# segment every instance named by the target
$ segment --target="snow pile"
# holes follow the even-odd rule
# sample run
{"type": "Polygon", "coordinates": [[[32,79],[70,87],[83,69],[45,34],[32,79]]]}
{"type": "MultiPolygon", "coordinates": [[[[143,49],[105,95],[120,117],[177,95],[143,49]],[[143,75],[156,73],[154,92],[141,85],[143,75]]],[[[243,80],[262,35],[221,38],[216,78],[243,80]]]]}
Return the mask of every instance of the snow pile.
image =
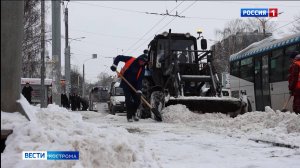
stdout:
{"type": "Polygon", "coordinates": [[[173,123],[184,123],[194,127],[196,126],[207,131],[215,133],[224,134],[237,137],[245,136],[249,138],[257,138],[265,140],[274,141],[284,143],[288,143],[300,146],[300,116],[289,112],[283,113],[279,111],[273,111],[270,107],[266,107],[264,112],[251,112],[232,118],[224,114],[218,113],[197,114],[190,111],[183,105],[172,105],[174,106],[169,106],[164,109],[162,114],[164,122],[173,123]]]}
{"type": "Polygon", "coordinates": [[[189,111],[189,109],[184,105],[171,105],[163,109],[162,114],[162,118],[164,122],[173,123],[185,123],[191,121],[196,121],[199,115],[193,113],[189,111]]]}
{"type": "Polygon", "coordinates": [[[69,112],[65,109],[54,105],[49,105],[48,108],[37,110],[35,114],[36,122],[28,122],[25,117],[18,113],[11,113],[1,112],[1,129],[13,129],[13,133],[8,138],[6,142],[6,147],[4,151],[1,155],[1,167],[87,167],[109,168],[148,167],[157,167],[157,163],[153,160],[153,156],[145,150],[143,141],[123,128],[110,128],[104,127],[91,123],[83,122],[81,114],[69,112]],[[79,151],[80,160],[74,161],[25,161],[21,160],[22,156],[22,151],[79,151]]]}
{"type": "Polygon", "coordinates": [[[162,110],[162,113],[163,121],[169,123],[189,123],[193,121],[198,121],[213,120],[217,120],[225,118],[230,118],[224,114],[220,113],[216,113],[204,114],[199,115],[199,114],[191,112],[185,105],[178,104],[176,105],[172,105],[168,106],[162,110]]]}

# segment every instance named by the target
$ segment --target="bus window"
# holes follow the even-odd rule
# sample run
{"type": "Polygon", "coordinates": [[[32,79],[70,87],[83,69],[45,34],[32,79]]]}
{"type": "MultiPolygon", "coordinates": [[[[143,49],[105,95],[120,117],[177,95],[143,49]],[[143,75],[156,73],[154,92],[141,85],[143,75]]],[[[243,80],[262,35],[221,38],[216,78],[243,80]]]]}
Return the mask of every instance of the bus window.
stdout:
{"type": "Polygon", "coordinates": [[[241,60],[240,73],[240,78],[248,81],[252,82],[254,81],[253,66],[253,58],[251,57],[252,58],[248,58],[241,60]]]}
{"type": "Polygon", "coordinates": [[[270,58],[270,82],[276,82],[283,81],[284,79],[283,59],[284,59],[283,53],[283,49],[279,49],[281,50],[276,50],[272,52],[272,56],[270,58]]]}
{"type": "Polygon", "coordinates": [[[230,74],[237,77],[240,77],[239,72],[239,61],[233,61],[235,62],[231,62],[230,65],[230,74]]]}

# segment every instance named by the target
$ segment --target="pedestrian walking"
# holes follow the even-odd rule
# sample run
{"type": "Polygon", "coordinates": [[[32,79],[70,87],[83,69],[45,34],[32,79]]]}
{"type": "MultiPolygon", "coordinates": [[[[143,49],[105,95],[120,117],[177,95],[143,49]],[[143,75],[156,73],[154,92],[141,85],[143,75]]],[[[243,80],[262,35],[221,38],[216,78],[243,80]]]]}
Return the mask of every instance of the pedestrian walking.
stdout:
{"type": "Polygon", "coordinates": [[[23,95],[27,100],[31,105],[33,103],[31,101],[33,88],[30,86],[29,82],[26,82],[26,85],[23,87],[22,92],[23,95]]]}

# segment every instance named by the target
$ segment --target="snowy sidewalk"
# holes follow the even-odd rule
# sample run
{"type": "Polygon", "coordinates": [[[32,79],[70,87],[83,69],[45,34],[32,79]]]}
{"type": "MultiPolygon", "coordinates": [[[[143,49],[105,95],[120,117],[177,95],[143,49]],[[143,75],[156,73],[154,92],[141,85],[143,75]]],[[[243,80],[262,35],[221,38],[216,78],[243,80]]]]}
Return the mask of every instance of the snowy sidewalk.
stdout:
{"type": "MultiPolygon", "coordinates": [[[[235,124],[231,123],[233,119],[220,114],[208,114],[202,115],[190,113],[188,110],[180,106],[176,106],[163,114],[167,118],[169,123],[159,123],[149,119],[127,124],[125,116],[117,116],[108,115],[104,117],[97,118],[93,117],[87,117],[87,122],[91,122],[112,127],[121,127],[125,128],[130,132],[143,138],[145,142],[145,148],[153,153],[153,157],[159,164],[162,168],[192,168],[203,167],[214,168],[266,167],[278,167],[276,168],[297,167],[300,165],[300,150],[281,147],[275,147],[269,144],[263,143],[257,143],[248,139],[253,138],[265,138],[262,136],[256,136],[263,132],[263,124],[257,122],[266,117],[257,117],[264,113],[253,114],[256,118],[249,116],[245,118],[235,119],[235,124]],[[249,131],[242,131],[244,128],[249,131]],[[178,115],[176,110],[180,112],[178,115]],[[237,125],[239,121],[241,125],[237,125]]],[[[294,128],[297,133],[289,137],[281,137],[294,145],[300,145],[299,132],[299,120],[295,120],[296,127],[294,128]]],[[[273,128],[274,134],[282,134],[281,128],[273,128]]],[[[262,122],[268,127],[273,124],[266,120],[262,122]]],[[[279,116],[284,123],[286,117],[279,116]]],[[[297,117],[294,119],[299,119],[299,116],[291,115],[291,117],[297,117]]],[[[84,116],[88,116],[89,111],[85,113],[84,116]]],[[[103,115],[104,108],[99,115],[103,115]]],[[[274,117],[274,122],[278,122],[274,117]]]]}
{"type": "Polygon", "coordinates": [[[300,146],[300,116],[289,113],[279,113],[266,108],[266,112],[254,112],[239,116],[233,119],[222,114],[194,114],[183,106],[179,105],[167,107],[163,114],[164,122],[157,122],[150,119],[142,119],[138,122],[128,123],[124,114],[111,115],[107,113],[107,105],[101,103],[99,112],[87,111],[71,111],[52,105],[45,109],[34,107],[36,122],[29,122],[20,113],[9,113],[1,112],[1,129],[13,129],[14,133],[8,137],[6,150],[1,155],[1,167],[72,167],[77,168],[81,167],[114,168],[142,168],[146,167],[157,168],[197,168],[201,167],[210,168],[252,168],[257,167],[288,168],[298,168],[300,164],[300,149],[293,149],[273,146],[265,143],[257,143],[248,139],[258,139],[300,146]],[[20,159],[24,150],[62,150],[71,151],[78,150],[80,154],[80,161],[25,161],[20,159]]]}

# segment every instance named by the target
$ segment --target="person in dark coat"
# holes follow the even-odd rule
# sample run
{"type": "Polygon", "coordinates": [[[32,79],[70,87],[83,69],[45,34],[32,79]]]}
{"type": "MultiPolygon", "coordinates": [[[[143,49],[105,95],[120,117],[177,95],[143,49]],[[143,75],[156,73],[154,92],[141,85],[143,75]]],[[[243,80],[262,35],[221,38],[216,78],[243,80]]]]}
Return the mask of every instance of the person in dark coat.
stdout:
{"type": "Polygon", "coordinates": [[[82,109],[83,111],[87,111],[87,110],[89,106],[89,104],[87,100],[83,98],[79,97],[81,105],[82,105],[82,109]]]}
{"type": "Polygon", "coordinates": [[[71,106],[71,110],[74,111],[76,110],[76,99],[75,101],[76,98],[74,93],[70,95],[71,106]]]}
{"type": "Polygon", "coordinates": [[[147,56],[148,50],[144,50],[143,54],[136,58],[130,56],[118,55],[114,60],[113,64],[111,67],[111,71],[116,71],[118,63],[121,61],[121,62],[125,62],[125,64],[120,73],[124,76],[124,78],[137,90],[136,94],[125,81],[121,80],[120,87],[122,87],[124,92],[125,97],[125,101],[127,112],[127,118],[128,122],[132,122],[133,120],[137,121],[139,120],[136,116],[136,112],[140,104],[140,98],[142,94],[141,90],[142,88],[142,80],[144,76],[145,70],[145,65],[147,62],[148,58],[147,56]]]}
{"type": "Polygon", "coordinates": [[[23,87],[22,92],[23,95],[27,100],[30,104],[32,104],[31,100],[32,94],[33,89],[28,82],[27,82],[25,86],[23,87]]]}
{"type": "Polygon", "coordinates": [[[63,107],[68,108],[69,108],[69,101],[67,95],[64,93],[62,93],[61,96],[61,103],[63,107]]]}
{"type": "Polygon", "coordinates": [[[292,64],[290,66],[289,70],[289,74],[288,78],[290,95],[293,96],[294,96],[293,103],[293,111],[298,114],[300,114],[300,54],[297,52],[293,52],[291,53],[290,54],[290,58],[294,59],[293,60],[292,64]]]}
{"type": "Polygon", "coordinates": [[[80,101],[81,97],[80,96],[76,94],[75,97],[75,102],[76,110],[80,110],[81,109],[81,105],[80,101]]]}

